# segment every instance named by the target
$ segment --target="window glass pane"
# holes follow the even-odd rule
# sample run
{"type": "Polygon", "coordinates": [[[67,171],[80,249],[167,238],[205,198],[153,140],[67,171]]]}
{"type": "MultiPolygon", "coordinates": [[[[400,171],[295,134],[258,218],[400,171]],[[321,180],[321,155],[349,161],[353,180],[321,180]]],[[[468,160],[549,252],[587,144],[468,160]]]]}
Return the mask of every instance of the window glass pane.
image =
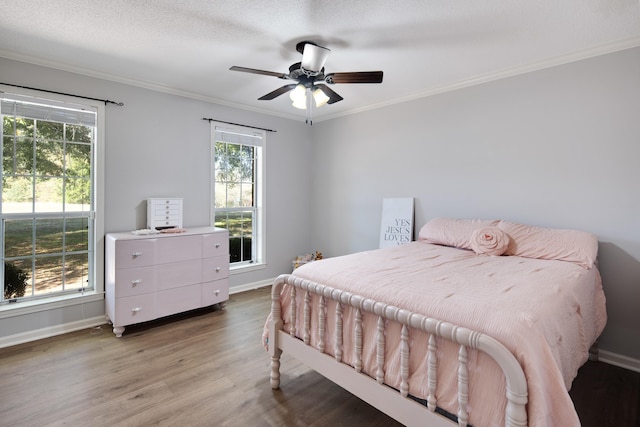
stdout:
{"type": "Polygon", "coordinates": [[[62,192],[63,178],[36,178],[35,193],[36,193],[35,208],[35,212],[61,212],[63,209],[62,192]]]}
{"type": "Polygon", "coordinates": [[[41,218],[36,220],[36,254],[40,254],[63,253],[63,218],[41,218]]]}
{"type": "Polygon", "coordinates": [[[225,212],[221,212],[217,211],[215,212],[214,221],[214,226],[216,227],[228,229],[227,213],[225,212]]]}
{"type": "Polygon", "coordinates": [[[15,178],[9,177],[3,177],[2,208],[3,213],[23,213],[32,212],[33,186],[33,179],[29,177],[19,177],[15,178]]]}
{"type": "Polygon", "coordinates": [[[35,295],[40,295],[53,292],[58,292],[63,290],[62,272],[63,260],[63,256],[47,256],[45,257],[39,257],[35,259],[35,295]]]}
{"type": "Polygon", "coordinates": [[[91,179],[83,178],[72,179],[74,178],[68,178],[65,182],[65,194],[66,200],[65,207],[65,211],[70,212],[88,212],[91,208],[91,179]]]}
{"type": "Polygon", "coordinates": [[[34,121],[35,120],[21,117],[4,116],[3,121],[3,133],[6,135],[25,136],[30,137],[34,137],[34,121]]]}
{"type": "Polygon", "coordinates": [[[33,139],[20,137],[14,138],[5,136],[3,139],[3,175],[28,175],[32,174],[33,168],[33,139]]]}
{"type": "Polygon", "coordinates": [[[253,160],[249,160],[245,162],[244,161],[243,166],[241,172],[241,176],[238,178],[243,182],[253,182],[254,178],[254,162],[253,160]]]}
{"type": "Polygon", "coordinates": [[[234,183],[227,183],[227,196],[226,207],[238,207],[242,206],[241,201],[242,200],[241,193],[241,186],[234,183]]]}
{"type": "Polygon", "coordinates": [[[81,142],[90,143],[93,138],[93,129],[90,127],[79,125],[67,124],[65,130],[65,141],[81,142]]]}
{"type": "Polygon", "coordinates": [[[254,193],[253,190],[254,186],[250,184],[242,184],[241,189],[241,206],[244,207],[252,207],[254,203],[253,197],[254,193]]]}
{"type": "Polygon", "coordinates": [[[63,161],[64,145],[61,141],[41,140],[36,141],[36,175],[50,177],[58,177],[63,175],[63,161]]]}
{"type": "Polygon", "coordinates": [[[65,249],[67,252],[88,251],[89,248],[88,243],[89,232],[88,225],[88,218],[66,218],[65,239],[65,249]]]}
{"type": "Polygon", "coordinates": [[[65,165],[66,169],[65,171],[67,176],[90,178],[91,154],[91,145],[67,143],[66,146],[66,159],[65,165]]]}
{"type": "Polygon", "coordinates": [[[64,276],[65,290],[69,290],[85,288],[89,287],[88,280],[88,254],[72,254],[65,257],[65,274],[64,276]]]}
{"type": "Polygon", "coordinates": [[[253,229],[253,212],[244,212],[243,216],[242,227],[242,235],[245,237],[251,238],[253,229]]]}
{"type": "Polygon", "coordinates": [[[46,121],[42,120],[36,120],[36,133],[39,138],[44,138],[62,140],[64,139],[64,123],[46,121]]]}
{"type": "MultiPolygon", "coordinates": [[[[215,185],[215,205],[214,203],[215,208],[222,208],[226,207],[226,186],[224,183],[216,182],[215,185]]],[[[216,212],[216,216],[217,218],[217,214],[216,212]]]]}
{"type": "Polygon", "coordinates": [[[33,219],[13,219],[5,221],[5,237],[4,242],[5,258],[15,257],[30,256],[32,253],[33,247],[32,243],[33,229],[33,219]]]}
{"type": "Polygon", "coordinates": [[[229,232],[229,236],[241,236],[242,232],[242,221],[243,217],[241,212],[228,212],[227,215],[227,227],[226,227],[229,232]]]}
{"type": "Polygon", "coordinates": [[[27,296],[31,296],[31,264],[30,260],[13,260],[5,262],[4,279],[4,292],[3,296],[5,300],[27,296]]]}

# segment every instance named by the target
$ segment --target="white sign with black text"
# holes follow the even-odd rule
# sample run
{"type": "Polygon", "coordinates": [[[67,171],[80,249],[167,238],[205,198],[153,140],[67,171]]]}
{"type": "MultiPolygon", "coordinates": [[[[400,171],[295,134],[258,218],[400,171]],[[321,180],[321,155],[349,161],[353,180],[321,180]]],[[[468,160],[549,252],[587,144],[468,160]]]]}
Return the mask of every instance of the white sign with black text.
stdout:
{"type": "Polygon", "coordinates": [[[383,200],[379,247],[381,248],[402,245],[411,242],[413,238],[414,202],[413,198],[385,198],[383,200]]]}

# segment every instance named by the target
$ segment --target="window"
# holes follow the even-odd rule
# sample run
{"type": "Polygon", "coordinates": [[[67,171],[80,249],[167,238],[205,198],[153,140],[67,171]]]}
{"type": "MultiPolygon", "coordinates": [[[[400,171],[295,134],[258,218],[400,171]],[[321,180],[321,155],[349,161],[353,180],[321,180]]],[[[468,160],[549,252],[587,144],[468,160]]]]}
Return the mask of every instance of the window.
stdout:
{"type": "Polygon", "coordinates": [[[265,134],[261,131],[212,122],[213,183],[212,208],[213,225],[229,230],[231,267],[242,267],[264,263],[263,204],[264,175],[263,171],[265,134]]]}
{"type": "Polygon", "coordinates": [[[77,105],[66,101],[44,99],[28,96],[0,93],[0,109],[2,120],[2,128],[0,136],[2,168],[0,215],[1,256],[4,267],[1,272],[3,288],[0,304],[24,301],[96,290],[95,242],[96,238],[95,192],[96,148],[98,112],[103,110],[97,105],[77,105]]]}

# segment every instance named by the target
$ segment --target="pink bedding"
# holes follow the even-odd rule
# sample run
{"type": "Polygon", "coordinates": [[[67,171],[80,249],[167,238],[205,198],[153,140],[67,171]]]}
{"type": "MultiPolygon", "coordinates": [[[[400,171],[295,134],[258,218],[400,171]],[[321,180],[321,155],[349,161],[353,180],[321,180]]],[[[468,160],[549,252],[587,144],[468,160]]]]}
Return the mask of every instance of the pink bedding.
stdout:
{"type": "MultiPolygon", "coordinates": [[[[295,276],[347,291],[488,334],[499,341],[512,351],[523,367],[529,386],[528,418],[530,426],[579,426],[580,422],[567,392],[579,368],[588,359],[588,350],[602,331],[606,322],[605,300],[597,268],[587,269],[571,262],[534,259],[512,256],[477,255],[472,251],[441,246],[423,242],[413,242],[407,245],[358,253],[309,263],[294,271],[295,276]]],[[[477,426],[504,425],[505,398],[497,400],[495,396],[505,396],[504,377],[496,363],[484,354],[469,350],[470,387],[469,410],[470,423],[477,426]]],[[[457,413],[456,381],[457,347],[450,343],[438,341],[438,384],[451,384],[455,386],[438,388],[438,406],[452,413],[457,413]]],[[[424,399],[427,395],[426,360],[427,336],[414,330],[410,337],[410,394],[424,399]]],[[[393,387],[399,388],[399,328],[394,325],[386,330],[386,353],[385,382],[393,387]]],[[[375,377],[375,318],[371,315],[364,315],[363,371],[375,377]]],[[[344,351],[343,362],[353,364],[352,312],[344,310],[344,351]]],[[[325,353],[334,354],[333,335],[335,304],[327,305],[327,333],[325,353]]],[[[286,331],[290,328],[289,290],[285,285],[281,298],[286,331]]],[[[302,295],[298,294],[297,330],[302,331],[302,295]]],[[[311,344],[317,348],[318,337],[314,330],[311,335],[311,344]]],[[[312,331],[317,323],[317,313],[312,316],[312,331]]]]}

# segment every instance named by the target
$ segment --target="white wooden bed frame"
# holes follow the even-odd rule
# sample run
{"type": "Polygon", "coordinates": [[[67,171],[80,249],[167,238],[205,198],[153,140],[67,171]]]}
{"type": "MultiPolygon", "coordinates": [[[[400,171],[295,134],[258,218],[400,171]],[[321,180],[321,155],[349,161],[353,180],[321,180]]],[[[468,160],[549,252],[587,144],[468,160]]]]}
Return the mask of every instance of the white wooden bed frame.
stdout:
{"type": "Polygon", "coordinates": [[[322,375],[403,424],[409,426],[451,427],[454,422],[436,412],[436,389],[438,385],[436,370],[438,363],[436,352],[436,336],[458,344],[457,390],[459,406],[458,425],[466,427],[468,420],[467,408],[469,380],[467,361],[467,348],[477,349],[492,357],[501,368],[506,380],[506,394],[505,425],[511,427],[527,426],[527,385],[524,373],[518,361],[505,346],[487,335],[386,304],[290,275],[285,274],[278,277],[272,287],[271,321],[269,327],[269,351],[271,359],[271,385],[274,390],[280,387],[280,355],[284,351],[301,361],[322,375]],[[427,407],[408,397],[409,359],[409,332],[413,329],[428,332],[427,366],[428,388],[427,407]],[[385,320],[402,324],[400,346],[401,385],[399,391],[384,384],[385,320]],[[376,380],[362,373],[362,312],[368,312],[378,316],[376,336],[376,357],[377,367],[376,380]],[[349,306],[356,310],[353,334],[355,345],[355,367],[342,363],[343,309],[349,306]],[[336,301],[335,357],[325,353],[322,347],[326,331],[326,299],[336,301]],[[281,290],[285,283],[291,285],[292,317],[290,331],[284,331],[280,298],[281,290]],[[317,349],[310,345],[311,294],[319,295],[319,308],[312,311],[318,314],[319,340],[321,348],[317,349]],[[302,340],[296,337],[296,292],[304,292],[303,325],[302,340]]]}

